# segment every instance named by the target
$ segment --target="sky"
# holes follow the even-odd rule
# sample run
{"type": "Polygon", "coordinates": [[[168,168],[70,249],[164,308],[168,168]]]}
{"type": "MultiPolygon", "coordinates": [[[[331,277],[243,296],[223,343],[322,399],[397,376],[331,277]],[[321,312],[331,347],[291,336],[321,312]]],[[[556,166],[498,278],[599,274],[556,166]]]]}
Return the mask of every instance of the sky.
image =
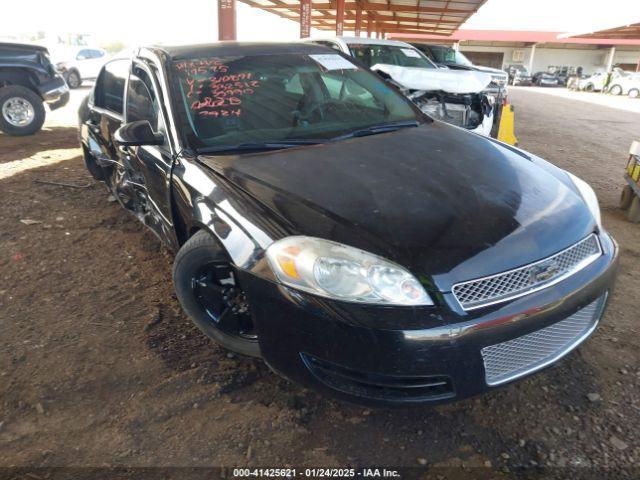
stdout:
{"type": "MultiPolygon", "coordinates": [[[[107,8],[97,10],[98,3],[84,0],[57,0],[55,9],[51,9],[51,0],[4,0],[2,8],[3,21],[0,36],[23,37],[33,35],[39,31],[52,35],[71,33],[91,34],[92,43],[99,44],[120,41],[131,47],[150,43],[181,44],[210,42],[217,40],[217,0],[183,0],[177,4],[189,8],[177,8],[175,3],[168,0],[106,0],[107,8]],[[123,21],[125,15],[137,22],[123,21]],[[8,19],[22,19],[13,23],[8,19]]],[[[640,0],[609,0],[605,2],[592,0],[489,0],[462,28],[485,29],[534,30],[573,32],[585,32],[627,23],[640,22],[640,0]]],[[[299,35],[299,24],[237,2],[238,40],[268,40],[277,41],[296,40],[299,35]]],[[[324,33],[313,30],[312,36],[324,33]]]]}
{"type": "Polygon", "coordinates": [[[640,0],[634,0],[518,0],[488,0],[477,13],[466,22],[464,28],[474,29],[505,30],[529,30],[571,32],[589,32],[618,25],[640,22],[640,0]]]}

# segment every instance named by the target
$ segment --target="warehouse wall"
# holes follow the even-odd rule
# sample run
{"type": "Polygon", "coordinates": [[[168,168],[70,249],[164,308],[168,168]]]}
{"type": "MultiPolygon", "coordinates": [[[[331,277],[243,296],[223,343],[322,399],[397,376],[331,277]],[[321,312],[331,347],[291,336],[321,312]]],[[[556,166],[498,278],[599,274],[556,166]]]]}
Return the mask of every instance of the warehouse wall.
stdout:
{"type": "MultiPolygon", "coordinates": [[[[546,71],[549,66],[564,66],[575,67],[582,66],[585,74],[593,73],[606,68],[610,48],[594,48],[584,49],[562,48],[543,48],[538,46],[535,51],[533,67],[533,73],[540,71],[546,71]]],[[[511,64],[521,64],[528,67],[531,53],[531,47],[478,46],[474,45],[466,45],[462,43],[459,48],[463,52],[502,52],[504,56],[502,69],[511,64]],[[524,52],[524,59],[520,61],[514,61],[514,51],[524,52]]],[[[632,51],[623,51],[617,50],[614,59],[614,64],[619,63],[636,64],[640,56],[640,49],[632,51]]]]}

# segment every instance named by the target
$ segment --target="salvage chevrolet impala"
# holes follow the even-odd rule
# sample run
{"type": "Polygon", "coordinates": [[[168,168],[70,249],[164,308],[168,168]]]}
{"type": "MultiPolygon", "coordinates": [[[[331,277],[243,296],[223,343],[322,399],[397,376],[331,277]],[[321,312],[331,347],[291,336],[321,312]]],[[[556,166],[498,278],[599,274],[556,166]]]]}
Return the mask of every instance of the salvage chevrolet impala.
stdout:
{"type": "Polygon", "coordinates": [[[535,156],[428,117],[390,85],[343,54],[319,45],[223,43],[197,46],[141,48],[130,60],[114,60],[103,67],[87,104],[81,109],[81,142],[88,171],[105,184],[121,205],[148,226],[176,255],[172,274],[177,296],[186,313],[206,335],[230,350],[262,358],[273,370],[290,379],[352,402],[388,405],[443,402],[480,393],[551,365],[591,335],[602,315],[616,273],[617,245],[601,224],[597,198],[587,183],[535,156]]]}

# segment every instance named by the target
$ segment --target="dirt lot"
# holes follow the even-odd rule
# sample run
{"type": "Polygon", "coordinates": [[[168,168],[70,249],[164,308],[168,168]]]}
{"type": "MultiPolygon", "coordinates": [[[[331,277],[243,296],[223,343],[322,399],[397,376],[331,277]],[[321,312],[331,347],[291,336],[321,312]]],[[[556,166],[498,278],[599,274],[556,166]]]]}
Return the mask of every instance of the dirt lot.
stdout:
{"type": "MultiPolygon", "coordinates": [[[[602,325],[588,342],[554,368],[482,397],[440,407],[403,410],[374,410],[333,402],[280,379],[260,362],[231,355],[211,343],[182,315],[171,289],[172,255],[116,204],[108,202],[104,187],[92,183],[78,155],[75,127],[56,124],[33,137],[11,138],[0,134],[0,452],[0,466],[150,467],[175,466],[348,466],[458,467],[464,465],[473,476],[501,478],[527,467],[530,474],[539,475],[541,466],[566,467],[548,470],[544,475],[575,476],[595,471],[600,478],[636,477],[631,469],[640,466],[640,417],[637,285],[640,281],[640,226],[629,224],[616,208],[628,146],[639,135],[640,115],[520,89],[512,92],[521,146],[583,177],[595,187],[603,207],[604,223],[621,244],[621,268],[618,285],[602,325]],[[43,184],[36,181],[66,182],[80,188],[43,184]]],[[[449,470],[435,470],[440,478],[459,478],[449,470]]]]}
{"type": "MultiPolygon", "coordinates": [[[[597,92],[571,91],[565,88],[560,88],[538,87],[530,86],[528,87],[510,87],[510,91],[515,92],[516,96],[518,91],[524,90],[530,92],[541,93],[567,99],[575,100],[601,106],[605,106],[630,112],[640,113],[640,101],[637,99],[631,99],[623,94],[618,96],[597,92]]],[[[593,110],[592,115],[596,113],[599,110],[593,110]]]]}

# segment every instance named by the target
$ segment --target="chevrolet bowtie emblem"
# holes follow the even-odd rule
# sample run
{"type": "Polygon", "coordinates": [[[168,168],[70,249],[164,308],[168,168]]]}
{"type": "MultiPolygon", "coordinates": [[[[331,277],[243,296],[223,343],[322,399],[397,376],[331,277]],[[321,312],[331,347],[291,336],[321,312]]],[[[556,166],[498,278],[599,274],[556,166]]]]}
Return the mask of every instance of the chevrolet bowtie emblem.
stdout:
{"type": "Polygon", "coordinates": [[[548,280],[557,275],[560,271],[560,266],[557,261],[553,260],[532,267],[530,271],[530,276],[531,280],[535,283],[543,282],[548,280]]]}

